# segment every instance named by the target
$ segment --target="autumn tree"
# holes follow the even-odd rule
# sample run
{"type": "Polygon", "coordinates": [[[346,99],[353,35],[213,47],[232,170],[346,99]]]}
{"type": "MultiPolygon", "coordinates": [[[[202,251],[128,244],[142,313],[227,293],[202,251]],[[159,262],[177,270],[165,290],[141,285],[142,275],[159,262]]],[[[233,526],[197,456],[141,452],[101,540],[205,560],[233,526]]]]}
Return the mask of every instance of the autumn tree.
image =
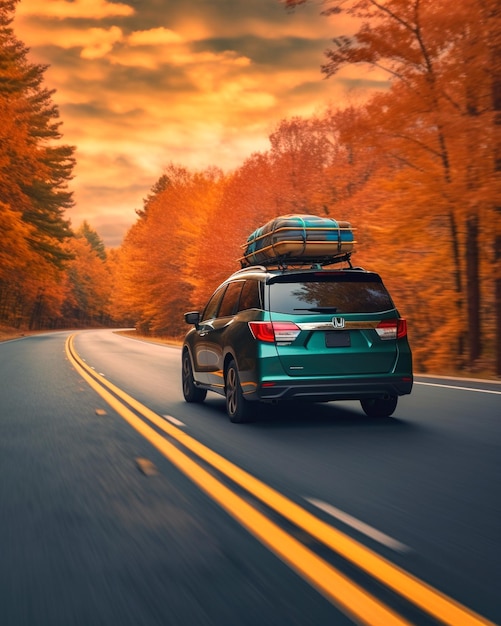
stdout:
{"type": "Polygon", "coordinates": [[[107,325],[110,320],[109,302],[111,295],[111,276],[105,260],[86,237],[91,233],[98,237],[97,233],[91,229],[89,225],[85,223],[77,232],[75,237],[69,241],[68,246],[72,259],[67,265],[66,272],[69,290],[67,298],[64,304],[63,312],[66,323],[71,322],[78,326],[107,325]]]}
{"type": "MultiPolygon", "coordinates": [[[[327,76],[332,76],[346,66],[359,64],[385,70],[391,82],[391,92],[376,97],[373,104],[375,142],[386,146],[386,155],[406,165],[411,170],[424,172],[415,191],[426,187],[435,191],[427,197],[438,201],[440,212],[445,211],[448,220],[450,251],[455,279],[456,301],[459,316],[467,319],[468,360],[472,364],[480,355],[481,301],[479,259],[480,238],[486,232],[484,224],[493,216],[491,202],[493,196],[492,177],[488,172],[492,156],[492,107],[488,27],[484,3],[480,0],[460,5],[448,1],[438,4],[430,0],[389,0],[381,2],[374,0],[355,0],[347,2],[328,0],[324,13],[330,15],[345,12],[358,20],[359,28],[355,35],[335,38],[333,47],[326,52],[327,60],[322,69],[327,76]]],[[[288,7],[303,4],[305,0],[285,0],[288,7]]]]}
{"type": "Polygon", "coordinates": [[[57,308],[64,298],[62,268],[70,256],[64,242],[72,236],[70,224],[63,213],[73,205],[72,195],[67,186],[74,166],[73,148],[60,143],[61,135],[58,109],[51,99],[54,92],[44,87],[44,73],[47,67],[28,61],[28,48],[16,38],[11,25],[17,0],[0,0],[0,228],[2,232],[3,261],[0,277],[0,308],[4,320],[18,324],[25,322],[30,308],[41,310],[41,302],[51,324],[57,316],[57,308]]]}
{"type": "Polygon", "coordinates": [[[107,257],[106,250],[104,242],[96,230],[85,220],[84,221],[76,232],[76,236],[85,238],[88,243],[94,251],[97,256],[103,261],[105,261],[107,257]]]}
{"type": "Polygon", "coordinates": [[[214,169],[193,173],[186,168],[171,164],[165,168],[164,173],[145,200],[143,209],[138,212],[138,220],[128,231],[121,249],[117,266],[116,294],[114,298],[115,310],[119,315],[133,318],[142,332],[174,336],[184,330],[183,313],[191,306],[194,291],[204,280],[214,252],[211,248],[211,239],[204,243],[204,237],[208,237],[206,223],[218,200],[223,180],[221,171],[214,169]],[[203,265],[199,265],[198,249],[202,249],[206,243],[203,265]]]}
{"type": "Polygon", "coordinates": [[[275,204],[279,213],[303,213],[327,215],[335,193],[331,180],[325,175],[326,169],[333,163],[334,153],[322,123],[317,117],[306,119],[295,116],[289,120],[282,120],[269,138],[271,147],[269,153],[272,169],[272,178],[275,191],[275,204]]]}
{"type": "Polygon", "coordinates": [[[493,174],[498,185],[493,204],[495,216],[493,264],[496,269],[494,279],[495,338],[496,348],[495,362],[497,375],[501,377],[501,191],[499,187],[501,179],[501,7],[498,0],[484,0],[480,4],[486,26],[486,36],[489,53],[489,60],[492,108],[493,114],[493,140],[492,144],[493,156],[493,174]]]}
{"type": "Polygon", "coordinates": [[[230,273],[240,268],[240,259],[244,251],[243,246],[248,235],[261,224],[277,215],[277,198],[273,185],[274,181],[271,160],[268,153],[254,153],[238,168],[228,176],[220,198],[209,217],[207,231],[210,237],[200,246],[199,263],[206,262],[209,248],[212,281],[210,285],[201,284],[196,293],[197,306],[204,304],[211,292],[230,273]]]}
{"type": "Polygon", "coordinates": [[[44,87],[44,75],[46,66],[30,62],[28,58],[28,48],[16,38],[10,26],[16,2],[12,0],[0,0],[0,112],[2,116],[1,145],[2,151],[0,178],[0,189],[2,200],[21,212],[23,221],[33,227],[29,243],[34,250],[50,262],[60,266],[67,257],[63,243],[72,234],[69,223],[64,216],[64,211],[73,205],[72,194],[66,189],[74,168],[73,147],[58,143],[61,138],[58,107],[52,101],[53,91],[44,87]]]}

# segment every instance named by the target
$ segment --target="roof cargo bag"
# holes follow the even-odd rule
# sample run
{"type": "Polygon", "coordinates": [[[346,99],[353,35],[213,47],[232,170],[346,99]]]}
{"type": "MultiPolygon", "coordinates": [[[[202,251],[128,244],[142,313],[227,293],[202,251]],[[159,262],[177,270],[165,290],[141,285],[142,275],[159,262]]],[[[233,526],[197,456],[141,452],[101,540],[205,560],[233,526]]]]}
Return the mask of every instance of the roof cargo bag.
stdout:
{"type": "Polygon", "coordinates": [[[324,264],[344,259],[338,257],[348,258],[353,249],[354,241],[352,228],[349,222],[309,215],[290,214],[278,217],[252,232],[244,246],[244,254],[240,261],[243,266],[257,264],[266,265],[286,263],[305,264],[318,262],[324,264]]]}

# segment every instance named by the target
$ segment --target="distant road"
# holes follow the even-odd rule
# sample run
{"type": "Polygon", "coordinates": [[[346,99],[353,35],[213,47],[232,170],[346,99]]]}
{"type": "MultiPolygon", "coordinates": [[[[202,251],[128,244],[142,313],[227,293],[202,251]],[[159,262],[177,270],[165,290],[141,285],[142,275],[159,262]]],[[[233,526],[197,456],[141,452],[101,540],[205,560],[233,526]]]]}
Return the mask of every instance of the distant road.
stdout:
{"type": "Polygon", "coordinates": [[[227,420],[223,398],[209,395],[203,405],[188,405],[181,396],[180,349],[135,340],[106,330],[42,334],[0,344],[0,626],[241,626],[342,626],[350,624],[501,624],[499,585],[501,570],[501,383],[418,376],[412,395],[401,399],[394,418],[379,420],[366,418],[356,401],[263,409],[254,424],[234,425],[227,420]]]}

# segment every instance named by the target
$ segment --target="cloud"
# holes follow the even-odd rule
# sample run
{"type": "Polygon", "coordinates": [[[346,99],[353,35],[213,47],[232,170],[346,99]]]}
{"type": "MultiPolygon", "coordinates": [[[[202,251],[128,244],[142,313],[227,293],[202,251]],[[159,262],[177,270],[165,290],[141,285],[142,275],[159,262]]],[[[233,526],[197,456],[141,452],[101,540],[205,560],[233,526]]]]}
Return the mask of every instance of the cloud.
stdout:
{"type": "Polygon", "coordinates": [[[183,2],[172,3],[169,12],[171,27],[192,41],[209,39],[216,33],[221,37],[227,37],[237,39],[252,35],[264,40],[276,40],[286,37],[297,37],[320,41],[327,41],[338,35],[353,31],[354,20],[345,14],[332,17],[321,16],[321,2],[313,2],[295,11],[286,11],[278,0],[254,0],[250,2],[242,0],[221,0],[205,2],[193,2],[186,0],[183,2]]]}
{"type": "Polygon", "coordinates": [[[121,3],[109,2],[106,0],[45,0],[42,2],[26,1],[20,2],[16,10],[16,16],[37,16],[47,18],[55,18],[63,20],[69,18],[85,18],[95,20],[99,20],[107,17],[128,16],[132,16],[135,12],[134,8],[126,4],[121,3]]]}
{"type": "MultiPolygon", "coordinates": [[[[292,14],[286,12],[277,0],[185,0],[181,1],[143,0],[129,4],[102,0],[21,0],[14,25],[18,37],[31,48],[32,60],[47,64],[46,85],[57,90],[53,98],[60,109],[64,142],[77,146],[77,165],[73,182],[76,205],[69,216],[75,225],[84,218],[96,228],[100,225],[106,230],[106,244],[115,246],[120,233],[137,218],[133,210],[142,207],[142,200],[168,163],[173,162],[197,169],[215,165],[227,170],[234,169],[255,151],[264,151],[269,147],[268,137],[281,119],[295,115],[310,115],[333,101],[341,103],[350,89],[368,84],[361,70],[344,71],[340,79],[322,80],[320,69],[323,50],[328,47],[330,38],[352,28],[348,20],[320,17],[320,5],[311,3],[292,14]]],[[[374,86],[381,78],[373,74],[374,86]]]]}
{"type": "Polygon", "coordinates": [[[81,58],[86,59],[93,59],[105,56],[111,51],[116,43],[122,40],[123,36],[122,32],[119,27],[114,26],[107,30],[95,28],[88,29],[85,33],[86,37],[85,40],[78,42],[76,37],[70,40],[72,46],[82,46],[82,50],[80,54],[81,58]]]}
{"type": "MultiPolygon", "coordinates": [[[[207,50],[195,51],[188,45],[171,43],[158,45],[153,43],[145,44],[133,43],[132,47],[128,46],[132,37],[135,43],[135,32],[124,41],[124,45],[116,47],[108,57],[111,63],[129,67],[138,67],[152,70],[166,66],[187,67],[192,66],[207,67],[207,65],[218,66],[231,66],[244,67],[250,64],[250,59],[230,50],[216,52],[207,50]]],[[[141,35],[145,35],[142,39],[146,39],[147,31],[142,31],[141,35]]]]}
{"type": "Polygon", "coordinates": [[[111,26],[107,28],[92,27],[84,29],[73,26],[66,26],[63,21],[57,28],[46,30],[39,28],[29,29],[29,44],[32,49],[46,48],[46,55],[49,60],[54,60],[54,66],[58,65],[56,61],[57,50],[63,50],[78,49],[80,57],[84,59],[91,59],[103,57],[112,50],[114,45],[124,39],[123,31],[118,26],[111,26]]]}
{"type": "Polygon", "coordinates": [[[148,30],[136,31],[131,34],[127,39],[128,44],[132,46],[170,45],[170,44],[183,42],[184,38],[179,34],[170,29],[162,27],[157,27],[148,30]]]}

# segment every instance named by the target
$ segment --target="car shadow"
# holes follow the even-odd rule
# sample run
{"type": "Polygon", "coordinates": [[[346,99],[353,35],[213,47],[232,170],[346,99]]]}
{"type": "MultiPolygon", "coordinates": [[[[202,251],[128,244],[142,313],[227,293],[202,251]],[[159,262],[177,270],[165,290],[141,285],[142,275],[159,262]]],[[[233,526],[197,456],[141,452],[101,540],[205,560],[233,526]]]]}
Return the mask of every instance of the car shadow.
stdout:
{"type": "MultiPolygon", "coordinates": [[[[353,407],[346,402],[315,403],[297,401],[289,403],[267,404],[257,404],[253,420],[238,426],[264,429],[275,428],[345,428],[366,428],[409,429],[416,428],[413,424],[399,418],[399,411],[398,407],[393,416],[386,418],[374,418],[366,416],[358,403],[353,402],[353,407]]],[[[224,399],[216,398],[206,399],[204,404],[205,408],[227,420],[226,408],[224,399]]]]}

